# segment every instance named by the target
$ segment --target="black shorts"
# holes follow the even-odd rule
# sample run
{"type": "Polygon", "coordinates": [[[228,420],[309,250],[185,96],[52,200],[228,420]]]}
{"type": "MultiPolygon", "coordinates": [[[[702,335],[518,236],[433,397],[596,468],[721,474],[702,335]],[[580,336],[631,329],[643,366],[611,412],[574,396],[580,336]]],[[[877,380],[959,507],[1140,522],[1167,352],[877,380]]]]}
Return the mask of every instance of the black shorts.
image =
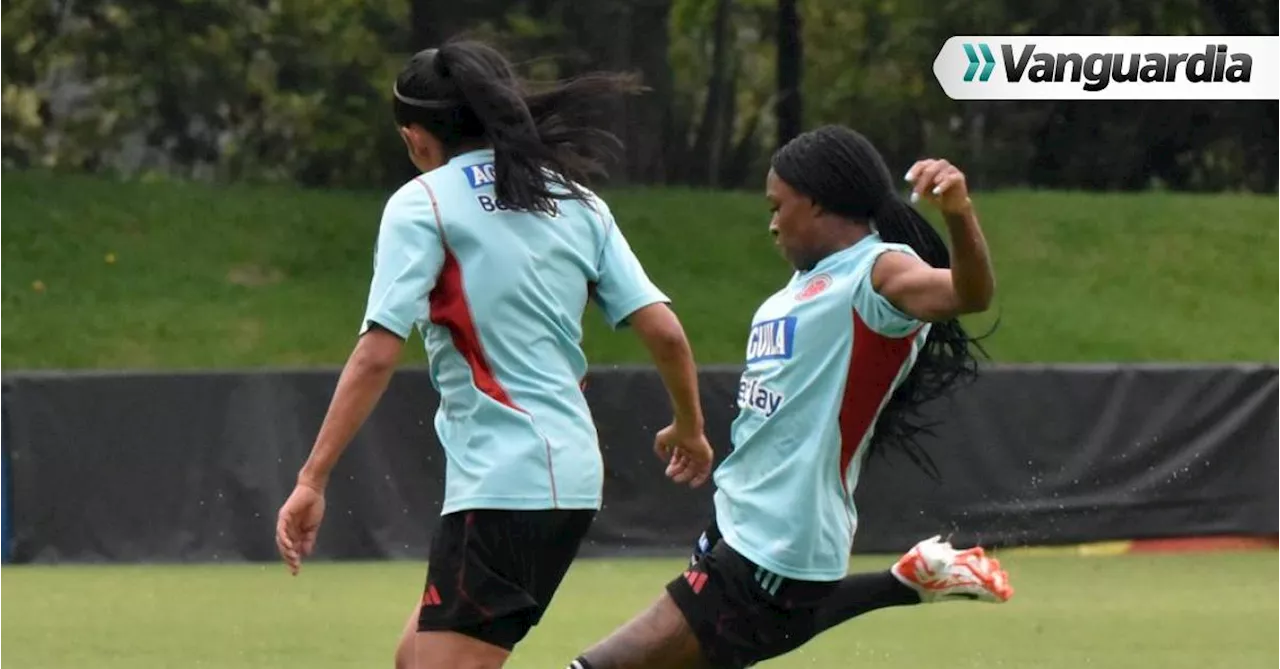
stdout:
{"type": "Polygon", "coordinates": [[[839,582],[796,581],[784,578],[758,567],[731,548],[712,525],[699,541],[691,567],[667,586],[668,592],[692,629],[708,662],[715,667],[725,669],[740,669],[794,650],[814,637],[818,631],[815,616],[820,606],[838,586],[839,582]],[[700,550],[706,538],[709,550],[700,550]]]}
{"type": "Polygon", "coordinates": [[[418,631],[453,631],[511,651],[541,619],[570,566],[595,516],[594,510],[541,510],[537,511],[471,510],[444,515],[434,534],[430,550],[427,580],[419,613],[418,631]]]}

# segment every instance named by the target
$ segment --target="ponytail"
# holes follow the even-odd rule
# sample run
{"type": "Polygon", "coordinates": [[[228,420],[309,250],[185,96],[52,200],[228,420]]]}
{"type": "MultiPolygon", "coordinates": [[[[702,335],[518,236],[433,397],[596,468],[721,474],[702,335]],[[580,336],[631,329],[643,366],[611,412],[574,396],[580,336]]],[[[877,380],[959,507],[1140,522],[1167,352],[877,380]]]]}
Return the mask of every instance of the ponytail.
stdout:
{"type": "Polygon", "coordinates": [[[895,192],[889,191],[872,215],[872,227],[883,242],[903,244],[909,246],[927,263],[935,268],[950,268],[950,253],[944,241],[933,226],[919,212],[916,208],[895,192]]]}
{"type": "MultiPolygon", "coordinates": [[[[912,371],[891,397],[884,410],[873,437],[873,442],[900,449],[918,466],[936,480],[940,477],[937,467],[927,452],[919,446],[917,439],[922,434],[933,435],[936,422],[924,422],[921,410],[923,405],[947,395],[957,386],[973,381],[979,372],[974,349],[983,357],[988,357],[978,340],[970,337],[956,318],[933,323],[912,371]]],[[[883,242],[908,245],[924,261],[934,268],[950,268],[950,252],[936,229],[912,206],[895,192],[890,191],[872,219],[872,227],[883,242]]]]}
{"type": "Polygon", "coordinates": [[[416,54],[395,82],[395,113],[399,125],[418,124],[438,138],[451,153],[470,144],[488,144],[494,151],[496,198],[512,209],[554,214],[557,199],[589,200],[590,195],[582,184],[594,176],[607,176],[603,163],[622,143],[612,134],[589,125],[593,112],[609,97],[641,90],[631,77],[623,75],[600,74],[553,84],[538,93],[530,92],[514,73],[508,61],[493,48],[478,42],[462,41],[416,54]]]}

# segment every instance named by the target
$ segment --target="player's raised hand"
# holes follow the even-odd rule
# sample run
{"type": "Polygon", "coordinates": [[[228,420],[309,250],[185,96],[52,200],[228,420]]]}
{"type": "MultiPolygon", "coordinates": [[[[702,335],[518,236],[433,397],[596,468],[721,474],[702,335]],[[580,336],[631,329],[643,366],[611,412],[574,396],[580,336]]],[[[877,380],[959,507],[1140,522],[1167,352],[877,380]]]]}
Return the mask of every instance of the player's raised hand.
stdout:
{"type": "Polygon", "coordinates": [[[297,575],[301,567],[302,560],[313,552],[325,509],[325,499],[322,491],[314,487],[299,483],[279,511],[276,529],[276,542],[279,553],[293,575],[297,575]]]}
{"type": "Polygon", "coordinates": [[[925,159],[914,163],[903,178],[913,185],[911,198],[913,202],[923,199],[935,205],[943,214],[964,215],[972,207],[964,173],[945,159],[925,159]]]}
{"type": "Polygon", "coordinates": [[[657,433],[654,446],[656,455],[667,465],[665,474],[676,483],[687,484],[695,488],[701,486],[710,476],[714,453],[702,430],[684,430],[673,423],[657,433]]]}

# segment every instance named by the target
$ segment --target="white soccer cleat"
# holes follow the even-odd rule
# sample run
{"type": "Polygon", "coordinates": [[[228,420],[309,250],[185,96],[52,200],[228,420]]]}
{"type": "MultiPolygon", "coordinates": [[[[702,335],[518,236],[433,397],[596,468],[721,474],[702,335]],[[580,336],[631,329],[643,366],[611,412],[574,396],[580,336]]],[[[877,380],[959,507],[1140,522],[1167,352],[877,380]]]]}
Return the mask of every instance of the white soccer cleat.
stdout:
{"type": "Polygon", "coordinates": [[[891,569],[891,573],[902,583],[916,590],[924,603],[961,599],[975,600],[998,603],[1008,601],[1014,592],[1006,572],[1000,568],[998,560],[988,557],[980,547],[959,551],[936,536],[919,543],[903,556],[891,569]]]}

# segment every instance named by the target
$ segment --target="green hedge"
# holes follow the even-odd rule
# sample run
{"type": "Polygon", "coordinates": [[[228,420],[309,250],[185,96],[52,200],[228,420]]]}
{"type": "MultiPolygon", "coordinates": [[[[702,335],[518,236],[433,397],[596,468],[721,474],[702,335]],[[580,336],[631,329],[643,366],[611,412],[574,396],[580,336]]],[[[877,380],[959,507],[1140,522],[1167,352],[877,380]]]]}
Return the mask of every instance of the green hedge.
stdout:
{"type": "MultiPolygon", "coordinates": [[[[371,269],[371,248],[385,193],[299,190],[282,187],[218,187],[174,182],[122,183],[94,177],[5,172],[3,210],[3,344],[5,368],[163,368],[340,365],[355,339],[371,269]]],[[[972,321],[974,331],[984,331],[1001,316],[988,347],[997,361],[1182,361],[1277,360],[1277,235],[1275,198],[1239,195],[1112,195],[1039,192],[1004,192],[976,195],[998,271],[997,309],[972,321]]],[[[656,281],[673,297],[701,362],[737,362],[742,356],[748,321],[757,304],[786,280],[789,268],[776,255],[766,234],[767,210],[761,195],[673,189],[637,189],[604,193],[637,252],[656,281]]],[[[590,312],[585,345],[593,363],[633,362],[644,358],[630,334],[609,332],[598,313],[590,312]]],[[[405,353],[415,364],[423,359],[416,344],[405,353]]]]}

